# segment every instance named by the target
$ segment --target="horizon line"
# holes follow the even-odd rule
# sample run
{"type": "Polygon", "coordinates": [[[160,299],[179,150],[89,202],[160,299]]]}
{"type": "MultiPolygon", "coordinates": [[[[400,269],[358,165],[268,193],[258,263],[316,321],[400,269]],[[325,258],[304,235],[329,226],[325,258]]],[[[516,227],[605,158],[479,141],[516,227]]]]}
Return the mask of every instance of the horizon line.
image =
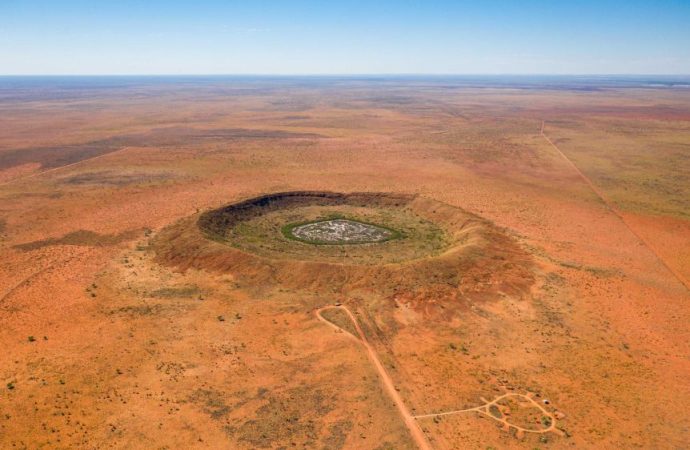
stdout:
{"type": "Polygon", "coordinates": [[[202,73],[197,73],[12,73],[0,74],[0,77],[165,77],[186,76],[190,77],[229,76],[279,77],[368,77],[375,76],[386,77],[419,76],[437,77],[448,76],[522,76],[526,77],[535,76],[542,76],[587,77],[611,77],[615,76],[632,77],[654,76],[661,77],[690,77],[690,73],[538,73],[512,73],[508,72],[496,73],[450,72],[446,73],[438,72],[421,73],[411,72],[369,73],[202,73]]]}

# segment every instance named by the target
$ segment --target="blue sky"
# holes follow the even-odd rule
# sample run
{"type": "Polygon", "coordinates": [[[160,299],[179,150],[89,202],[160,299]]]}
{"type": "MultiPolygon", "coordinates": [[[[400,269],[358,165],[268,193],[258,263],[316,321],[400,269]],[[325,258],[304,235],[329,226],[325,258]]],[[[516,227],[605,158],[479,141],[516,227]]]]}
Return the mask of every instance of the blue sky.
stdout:
{"type": "Polygon", "coordinates": [[[0,74],[390,74],[394,73],[443,74],[690,74],[690,0],[678,1],[512,1],[312,1],[294,0],[158,1],[0,0],[0,74]]]}

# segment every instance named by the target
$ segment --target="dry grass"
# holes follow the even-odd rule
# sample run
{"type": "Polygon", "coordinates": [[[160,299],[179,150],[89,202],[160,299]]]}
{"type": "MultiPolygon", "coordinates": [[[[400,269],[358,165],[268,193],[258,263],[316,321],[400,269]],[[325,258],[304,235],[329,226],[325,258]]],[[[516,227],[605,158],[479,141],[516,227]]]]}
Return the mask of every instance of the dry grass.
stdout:
{"type": "MultiPolygon", "coordinates": [[[[564,435],[516,437],[473,415],[424,422],[423,427],[434,448],[684,448],[690,439],[687,404],[690,399],[690,314],[687,291],[599,200],[539,133],[542,119],[552,140],[613,202],[667,263],[690,278],[689,169],[690,91],[658,89],[551,90],[462,86],[447,82],[400,81],[271,85],[269,81],[132,86],[121,89],[18,91],[0,98],[0,184],[0,342],[4,350],[0,360],[0,447],[35,448],[242,448],[281,447],[405,449],[413,446],[359,345],[312,317],[316,307],[347,300],[407,403],[416,414],[474,406],[503,392],[533,391],[563,414],[564,435]],[[408,193],[482,217],[481,250],[435,264],[432,257],[414,271],[383,270],[376,263],[356,272],[224,253],[233,249],[194,234],[196,214],[265,193],[302,190],[408,193]],[[158,242],[182,244],[160,249],[158,242]]],[[[426,218],[446,229],[463,229],[443,210],[428,209],[426,218]]]]}

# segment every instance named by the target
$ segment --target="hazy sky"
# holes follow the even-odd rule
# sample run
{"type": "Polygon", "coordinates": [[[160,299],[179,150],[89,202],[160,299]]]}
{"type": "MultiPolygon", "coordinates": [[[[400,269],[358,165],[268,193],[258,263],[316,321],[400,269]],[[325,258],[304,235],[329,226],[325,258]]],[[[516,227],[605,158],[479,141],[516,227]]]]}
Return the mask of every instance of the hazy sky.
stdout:
{"type": "Polygon", "coordinates": [[[432,1],[309,1],[295,0],[273,1],[249,0],[236,1],[120,0],[62,1],[0,0],[0,74],[382,74],[401,73],[508,74],[541,73],[570,74],[690,74],[690,0],[624,1],[595,0],[589,1],[432,1]]]}

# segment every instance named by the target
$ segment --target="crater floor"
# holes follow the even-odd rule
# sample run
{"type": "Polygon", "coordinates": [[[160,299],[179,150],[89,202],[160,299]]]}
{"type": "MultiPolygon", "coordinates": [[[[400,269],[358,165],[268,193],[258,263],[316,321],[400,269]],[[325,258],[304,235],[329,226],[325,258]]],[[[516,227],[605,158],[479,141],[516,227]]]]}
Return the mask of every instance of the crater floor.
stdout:
{"type": "Polygon", "coordinates": [[[304,242],[315,244],[355,244],[376,243],[388,240],[396,237],[399,235],[392,230],[375,225],[348,219],[335,219],[331,220],[324,220],[303,224],[299,224],[288,226],[285,234],[289,237],[297,239],[304,242]]]}

